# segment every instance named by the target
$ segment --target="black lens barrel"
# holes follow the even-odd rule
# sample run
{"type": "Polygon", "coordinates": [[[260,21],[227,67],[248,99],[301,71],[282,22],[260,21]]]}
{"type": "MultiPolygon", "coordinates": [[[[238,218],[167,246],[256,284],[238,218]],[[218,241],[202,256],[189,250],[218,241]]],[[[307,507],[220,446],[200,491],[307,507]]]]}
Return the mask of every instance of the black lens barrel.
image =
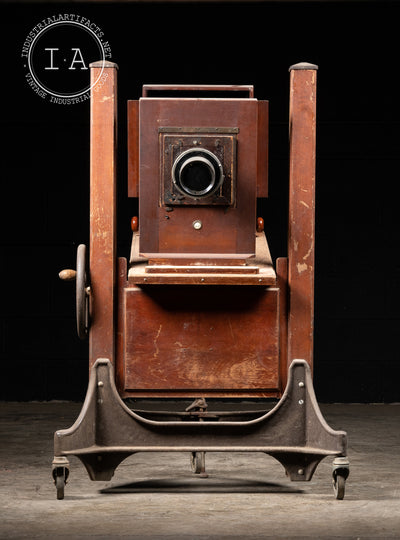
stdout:
{"type": "Polygon", "coordinates": [[[224,179],[222,166],[217,156],[206,149],[192,148],[180,154],[175,161],[172,168],[172,178],[175,185],[180,192],[185,195],[194,198],[200,198],[212,195],[221,185],[224,179]]]}

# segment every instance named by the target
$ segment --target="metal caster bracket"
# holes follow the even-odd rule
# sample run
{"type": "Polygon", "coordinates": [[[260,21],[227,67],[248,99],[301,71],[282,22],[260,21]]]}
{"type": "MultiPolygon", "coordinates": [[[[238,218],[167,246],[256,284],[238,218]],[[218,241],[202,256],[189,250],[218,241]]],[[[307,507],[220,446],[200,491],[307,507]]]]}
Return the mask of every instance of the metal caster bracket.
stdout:
{"type": "Polygon", "coordinates": [[[344,498],[345,492],[345,484],[350,472],[350,465],[349,461],[347,457],[336,457],[333,462],[332,472],[333,482],[333,488],[336,499],[341,500],[344,498]]]}
{"type": "Polygon", "coordinates": [[[52,467],[52,473],[54,481],[57,491],[57,499],[64,499],[64,492],[65,486],[67,482],[69,474],[69,462],[67,458],[60,456],[55,456],[53,460],[52,467]]]}
{"type": "MultiPolygon", "coordinates": [[[[294,360],[290,366],[287,387],[282,397],[272,410],[262,413],[256,418],[244,421],[158,421],[145,418],[128,408],[121,399],[115,386],[113,366],[109,360],[100,358],[95,363],[92,369],[86,398],[79,417],[69,429],[57,431],[54,437],[55,463],[72,455],[77,456],[85,466],[91,479],[107,481],[111,479],[118,465],[125,459],[136,452],[157,451],[176,451],[193,453],[221,451],[232,452],[263,452],[274,457],[283,465],[291,481],[310,481],[320,460],[328,456],[346,457],[347,437],[345,431],[336,431],[329,427],[321,413],[314,392],[310,368],[305,360],[294,360]]],[[[341,466],[334,469],[334,482],[345,466],[341,461],[341,466]]],[[[339,495],[345,494],[340,486],[339,495]]]]}

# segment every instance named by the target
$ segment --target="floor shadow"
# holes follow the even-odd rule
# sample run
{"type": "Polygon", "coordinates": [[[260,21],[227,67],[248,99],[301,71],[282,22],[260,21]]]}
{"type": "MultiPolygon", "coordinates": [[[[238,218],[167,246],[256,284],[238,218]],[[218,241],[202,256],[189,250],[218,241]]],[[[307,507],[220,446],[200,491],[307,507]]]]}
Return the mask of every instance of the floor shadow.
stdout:
{"type": "Polygon", "coordinates": [[[104,494],[139,493],[303,493],[303,490],[285,485],[266,482],[249,479],[229,478],[220,477],[216,478],[205,478],[194,477],[190,478],[171,478],[167,479],[163,478],[144,480],[104,488],[100,492],[104,494]]]}

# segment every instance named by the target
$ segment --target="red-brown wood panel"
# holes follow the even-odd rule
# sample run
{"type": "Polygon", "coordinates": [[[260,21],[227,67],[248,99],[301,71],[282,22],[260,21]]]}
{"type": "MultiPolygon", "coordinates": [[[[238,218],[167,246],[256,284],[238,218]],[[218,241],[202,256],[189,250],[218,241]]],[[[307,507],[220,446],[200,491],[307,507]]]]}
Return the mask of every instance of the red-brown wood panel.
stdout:
{"type": "Polygon", "coordinates": [[[127,112],[128,110],[128,197],[139,197],[139,101],[128,101],[127,112]]]}
{"type": "Polygon", "coordinates": [[[309,64],[297,64],[290,69],[290,170],[289,203],[288,278],[290,295],[289,302],[288,335],[288,359],[289,363],[294,359],[305,359],[312,367],[313,357],[314,281],[315,206],[315,163],[316,141],[316,88],[317,66],[309,64]]]}
{"type": "Polygon", "coordinates": [[[103,68],[107,73],[103,86],[94,87],[91,96],[91,147],[90,170],[90,270],[91,292],[91,325],[89,335],[89,356],[91,365],[100,357],[107,358],[114,363],[115,345],[115,297],[116,275],[116,168],[117,66],[110,62],[97,62],[91,65],[91,72],[92,82],[96,81],[103,68]]]}
{"type": "Polygon", "coordinates": [[[234,287],[150,286],[143,289],[134,287],[125,289],[124,361],[125,367],[125,387],[127,395],[170,396],[252,396],[277,395],[279,388],[279,291],[275,288],[234,287]]]}
{"type": "Polygon", "coordinates": [[[268,157],[269,153],[268,136],[269,114],[269,101],[258,101],[258,128],[257,143],[258,147],[257,162],[257,197],[268,197],[268,157]]]}
{"type": "Polygon", "coordinates": [[[280,387],[283,392],[287,384],[288,370],[287,341],[288,339],[287,327],[288,307],[288,262],[287,258],[277,258],[276,263],[277,285],[279,289],[279,319],[280,341],[280,387]]]}
{"type": "Polygon", "coordinates": [[[257,136],[258,102],[253,99],[168,99],[142,98],[139,105],[140,109],[140,200],[139,219],[141,235],[140,240],[140,252],[149,256],[165,253],[209,253],[242,254],[247,258],[255,253],[256,195],[257,159],[257,136]],[[190,206],[174,208],[168,212],[160,201],[160,152],[159,129],[169,127],[220,128],[238,128],[237,139],[237,162],[236,203],[232,206],[190,206]],[[194,231],[193,224],[194,220],[201,220],[202,228],[194,231]]]}

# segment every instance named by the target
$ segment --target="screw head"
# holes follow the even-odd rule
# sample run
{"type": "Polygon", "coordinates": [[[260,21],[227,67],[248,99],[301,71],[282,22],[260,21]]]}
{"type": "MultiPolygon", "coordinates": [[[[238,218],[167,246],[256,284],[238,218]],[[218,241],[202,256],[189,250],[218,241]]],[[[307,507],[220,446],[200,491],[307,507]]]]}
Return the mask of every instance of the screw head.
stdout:
{"type": "Polygon", "coordinates": [[[200,230],[202,228],[202,224],[201,220],[197,219],[198,220],[194,220],[192,225],[195,230],[200,230]]]}

